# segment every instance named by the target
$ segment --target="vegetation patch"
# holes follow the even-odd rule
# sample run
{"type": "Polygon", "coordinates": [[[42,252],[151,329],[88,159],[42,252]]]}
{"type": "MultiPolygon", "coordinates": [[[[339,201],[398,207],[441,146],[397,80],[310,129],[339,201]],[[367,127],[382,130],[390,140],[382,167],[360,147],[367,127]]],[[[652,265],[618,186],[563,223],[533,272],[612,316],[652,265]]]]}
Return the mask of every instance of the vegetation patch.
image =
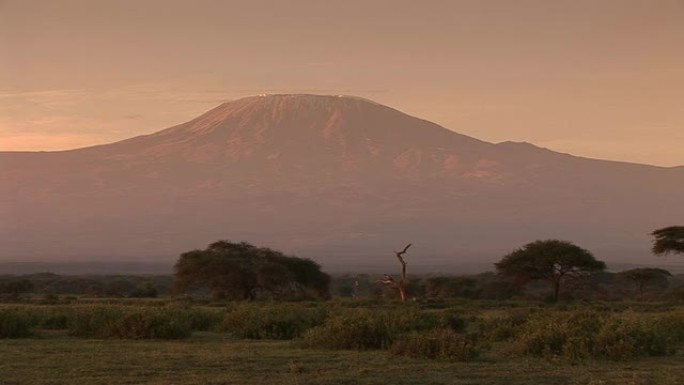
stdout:
{"type": "Polygon", "coordinates": [[[479,353],[476,342],[476,339],[472,336],[460,334],[451,329],[435,329],[420,333],[415,333],[407,336],[401,337],[392,344],[390,350],[393,354],[415,358],[438,359],[457,361],[471,361],[478,357],[479,353]]]}
{"type": "Polygon", "coordinates": [[[665,336],[652,325],[639,318],[626,318],[622,315],[610,314],[587,309],[576,310],[539,313],[523,325],[520,331],[513,339],[518,352],[522,354],[548,358],[560,357],[572,361],[594,358],[614,360],[624,360],[644,356],[655,356],[667,354],[671,349],[665,336]]]}
{"type": "Polygon", "coordinates": [[[0,338],[21,338],[30,336],[33,334],[32,330],[33,324],[30,317],[26,312],[16,309],[0,309],[0,338]]]}
{"type": "Polygon", "coordinates": [[[448,318],[441,318],[435,314],[429,315],[414,307],[401,307],[389,309],[365,309],[361,308],[343,309],[330,315],[321,326],[310,329],[304,334],[302,342],[304,346],[329,349],[351,349],[355,350],[378,349],[388,349],[399,336],[412,332],[432,329],[438,326],[441,322],[446,323],[450,322],[448,318]]]}
{"type": "Polygon", "coordinates": [[[235,306],[226,313],[216,330],[227,333],[237,338],[254,339],[273,339],[280,340],[297,338],[301,336],[309,329],[321,325],[327,317],[328,311],[322,307],[311,307],[297,303],[270,303],[264,304],[242,303],[235,306]]]}
{"type": "Polygon", "coordinates": [[[192,332],[191,324],[188,319],[175,310],[145,307],[109,307],[100,306],[96,307],[81,308],[76,311],[69,330],[71,335],[83,337],[96,338],[143,339],[177,339],[189,337],[192,332]]]}

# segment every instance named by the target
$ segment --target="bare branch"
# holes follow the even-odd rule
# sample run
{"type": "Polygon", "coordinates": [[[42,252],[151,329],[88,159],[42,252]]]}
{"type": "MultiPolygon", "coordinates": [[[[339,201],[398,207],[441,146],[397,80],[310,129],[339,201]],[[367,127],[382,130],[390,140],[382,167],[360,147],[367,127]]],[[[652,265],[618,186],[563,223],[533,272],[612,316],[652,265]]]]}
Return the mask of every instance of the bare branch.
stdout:
{"type": "Polygon", "coordinates": [[[391,284],[396,284],[396,282],[393,278],[393,277],[387,274],[384,274],[385,278],[384,280],[380,279],[376,280],[376,283],[391,284]]]}
{"type": "Polygon", "coordinates": [[[398,260],[399,260],[405,270],[405,265],[407,264],[403,257],[403,256],[412,244],[410,242],[402,251],[398,252],[395,251],[395,254],[398,260]]]}
{"type": "Polygon", "coordinates": [[[398,252],[395,251],[395,253],[397,256],[401,256],[406,253],[409,248],[411,247],[412,243],[409,243],[402,251],[398,252]]]}
{"type": "Polygon", "coordinates": [[[395,255],[399,261],[401,265],[401,275],[398,281],[388,274],[384,274],[385,279],[380,279],[376,280],[376,283],[382,283],[386,285],[392,285],[396,287],[399,293],[401,301],[404,302],[407,300],[406,289],[407,278],[406,269],[407,264],[403,257],[403,256],[411,246],[413,244],[409,243],[410,244],[406,245],[402,251],[394,251],[395,255]]]}

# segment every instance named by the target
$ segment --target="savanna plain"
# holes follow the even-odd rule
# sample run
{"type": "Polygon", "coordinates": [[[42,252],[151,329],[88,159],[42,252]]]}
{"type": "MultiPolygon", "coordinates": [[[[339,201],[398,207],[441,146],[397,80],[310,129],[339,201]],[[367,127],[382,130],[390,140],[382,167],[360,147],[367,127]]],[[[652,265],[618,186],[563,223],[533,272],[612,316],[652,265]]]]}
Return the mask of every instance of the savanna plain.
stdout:
{"type": "Polygon", "coordinates": [[[336,299],[324,301],[277,302],[271,300],[239,301],[198,300],[189,298],[104,298],[49,295],[0,306],[0,384],[389,384],[684,384],[684,305],[675,301],[576,301],[557,303],[541,301],[457,299],[405,302],[383,299],[336,299]]]}

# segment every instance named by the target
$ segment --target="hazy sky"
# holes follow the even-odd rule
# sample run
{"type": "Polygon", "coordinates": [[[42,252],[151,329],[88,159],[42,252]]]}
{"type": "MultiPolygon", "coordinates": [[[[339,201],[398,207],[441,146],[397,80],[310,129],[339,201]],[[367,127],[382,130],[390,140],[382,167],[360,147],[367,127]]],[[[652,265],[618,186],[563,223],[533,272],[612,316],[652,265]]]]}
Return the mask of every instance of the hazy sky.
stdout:
{"type": "Polygon", "coordinates": [[[359,95],[435,122],[453,130],[488,141],[524,141],[578,155],[670,166],[684,164],[684,0],[243,0],[0,0],[0,150],[44,150],[65,149],[114,141],[159,130],[190,119],[224,101],[261,93],[307,93],[359,95]]]}

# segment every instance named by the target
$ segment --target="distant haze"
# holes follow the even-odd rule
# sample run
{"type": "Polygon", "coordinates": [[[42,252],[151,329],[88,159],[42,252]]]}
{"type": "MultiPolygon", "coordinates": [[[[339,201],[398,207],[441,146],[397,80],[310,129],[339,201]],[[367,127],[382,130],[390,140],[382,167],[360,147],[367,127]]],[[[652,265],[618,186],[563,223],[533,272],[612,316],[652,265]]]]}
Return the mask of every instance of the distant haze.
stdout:
{"type": "Polygon", "coordinates": [[[316,259],[327,269],[354,271],[385,268],[396,265],[391,252],[411,241],[411,271],[447,271],[484,270],[506,253],[535,239],[555,238],[573,241],[614,265],[675,263],[680,257],[655,258],[650,252],[650,232],[656,228],[679,223],[684,216],[681,200],[684,189],[684,167],[669,168],[589,159],[558,153],[523,142],[491,143],[451,131],[438,125],[366,99],[333,95],[286,94],[253,96],[222,104],[187,122],[154,133],[100,146],[60,152],[0,152],[0,262],[55,261],[113,262],[150,261],[171,263],[184,251],[203,247],[218,239],[245,241],[316,259]]]}
{"type": "Polygon", "coordinates": [[[0,0],[0,151],[69,149],[111,142],[153,132],[190,119],[223,102],[262,93],[352,94],[362,96],[429,120],[457,132],[491,142],[524,141],[574,155],[666,166],[684,165],[684,3],[680,0],[358,0],[336,1],[306,0],[291,1],[269,0],[128,0],[106,1],[78,0],[0,0]]]}

